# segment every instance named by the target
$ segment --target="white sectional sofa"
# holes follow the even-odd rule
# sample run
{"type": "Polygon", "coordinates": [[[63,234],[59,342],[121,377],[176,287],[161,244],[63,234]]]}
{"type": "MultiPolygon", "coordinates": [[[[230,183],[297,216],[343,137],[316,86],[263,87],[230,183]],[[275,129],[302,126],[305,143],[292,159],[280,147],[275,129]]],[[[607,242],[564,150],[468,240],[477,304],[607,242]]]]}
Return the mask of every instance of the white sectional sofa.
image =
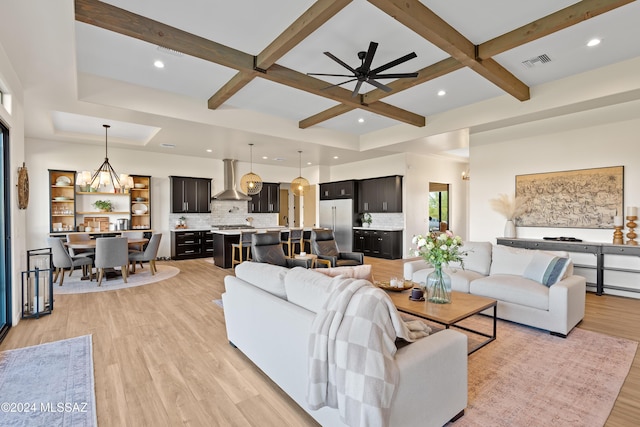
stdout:
{"type": "MultiPolygon", "coordinates": [[[[310,411],[306,402],[308,375],[308,354],[311,326],[315,316],[328,296],[328,290],[333,280],[344,280],[330,277],[315,271],[299,268],[289,269],[267,264],[245,262],[236,267],[234,276],[225,276],[225,292],[222,296],[228,339],[308,413],[323,426],[342,426],[338,410],[326,407],[310,411]]],[[[395,355],[400,377],[390,416],[390,426],[441,426],[462,413],[467,405],[467,337],[453,330],[444,330],[399,348],[395,355]]]]}
{"type": "MultiPolygon", "coordinates": [[[[464,257],[464,270],[457,264],[453,264],[443,269],[451,276],[453,290],[497,299],[497,317],[503,319],[546,330],[555,335],[565,337],[584,317],[585,305],[586,281],[584,277],[573,275],[573,266],[567,252],[552,252],[515,248],[498,245],[493,245],[489,242],[465,242],[462,249],[468,251],[468,255],[464,257]],[[551,270],[551,264],[556,257],[564,264],[556,283],[546,285],[542,283],[551,270]]],[[[404,269],[405,279],[420,283],[426,281],[426,276],[434,269],[423,260],[405,262],[404,269]]]]}

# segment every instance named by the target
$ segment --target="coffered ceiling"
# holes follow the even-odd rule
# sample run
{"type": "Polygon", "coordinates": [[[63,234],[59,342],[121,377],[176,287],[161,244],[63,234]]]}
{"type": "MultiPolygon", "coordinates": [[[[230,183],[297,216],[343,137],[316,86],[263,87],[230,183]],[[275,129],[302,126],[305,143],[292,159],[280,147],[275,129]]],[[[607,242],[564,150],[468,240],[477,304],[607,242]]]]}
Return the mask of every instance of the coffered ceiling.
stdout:
{"type": "Polygon", "coordinates": [[[400,151],[442,154],[467,147],[464,128],[441,134],[429,134],[430,118],[480,101],[507,96],[522,104],[535,97],[537,86],[590,70],[640,56],[640,5],[631,0],[545,0],[541,1],[475,0],[325,0],[271,1],[147,0],[131,1],[64,0],[61,8],[45,0],[19,2],[0,0],[11,19],[0,30],[0,41],[25,86],[26,137],[57,139],[81,143],[99,143],[103,137],[101,125],[90,131],[97,122],[111,123],[113,143],[138,150],[166,151],[169,145],[176,154],[247,159],[247,143],[254,143],[254,161],[268,163],[279,157],[286,166],[297,166],[297,149],[305,152],[305,162],[328,165],[381,156],[400,151]],[[418,56],[386,71],[396,73],[418,72],[418,78],[381,81],[393,89],[389,94],[364,82],[359,96],[351,97],[356,82],[326,89],[348,78],[311,76],[306,73],[348,73],[347,69],[322,53],[329,52],[355,69],[360,63],[357,52],[366,51],[371,41],[379,43],[372,69],[413,51],[418,56]],[[362,138],[392,129],[397,136],[412,128],[424,129],[424,137],[416,139],[414,130],[374,150],[363,150],[362,138]],[[591,48],[585,44],[597,36],[603,43],[591,48]],[[154,68],[154,61],[163,61],[164,68],[154,68]]]}

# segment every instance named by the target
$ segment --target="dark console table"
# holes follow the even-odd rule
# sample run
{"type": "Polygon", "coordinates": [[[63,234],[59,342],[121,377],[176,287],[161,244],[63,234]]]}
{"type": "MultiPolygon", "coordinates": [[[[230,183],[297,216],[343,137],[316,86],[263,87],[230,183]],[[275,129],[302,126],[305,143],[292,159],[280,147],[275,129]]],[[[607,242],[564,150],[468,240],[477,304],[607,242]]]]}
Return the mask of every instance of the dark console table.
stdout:
{"type": "MultiPolygon", "coordinates": [[[[535,249],[572,252],[577,253],[593,253],[596,257],[596,266],[586,265],[575,265],[575,267],[596,269],[596,295],[602,295],[604,291],[604,270],[605,272],[604,259],[605,255],[613,255],[640,256],[640,246],[622,245],[617,245],[599,242],[582,242],[560,241],[537,239],[497,238],[497,244],[514,247],[530,249],[535,249]]],[[[606,270],[610,270],[636,273],[640,273],[640,270],[607,267],[606,270]]],[[[635,290],[610,286],[609,288],[627,291],[636,292],[635,290]]]]}

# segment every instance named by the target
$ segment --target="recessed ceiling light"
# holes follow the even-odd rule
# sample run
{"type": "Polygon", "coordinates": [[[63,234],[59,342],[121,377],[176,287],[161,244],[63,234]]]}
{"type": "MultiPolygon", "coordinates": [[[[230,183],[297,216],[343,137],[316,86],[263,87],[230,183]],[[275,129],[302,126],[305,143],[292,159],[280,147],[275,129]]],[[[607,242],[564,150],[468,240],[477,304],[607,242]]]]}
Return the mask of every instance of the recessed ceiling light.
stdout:
{"type": "Polygon", "coordinates": [[[214,150],[211,149],[207,149],[206,152],[210,153],[214,150]]]}
{"type": "Polygon", "coordinates": [[[337,156],[333,156],[333,159],[339,159],[339,157],[337,156]]]}
{"type": "Polygon", "coordinates": [[[165,65],[164,64],[161,60],[157,60],[154,62],[154,66],[157,68],[164,68],[165,65]]]}
{"type": "Polygon", "coordinates": [[[264,160],[267,160],[268,158],[268,156],[262,156],[263,161],[264,160]]]}
{"type": "Polygon", "coordinates": [[[601,40],[597,38],[596,38],[589,40],[589,42],[587,44],[588,47],[592,47],[596,46],[601,43],[601,40]]]}
{"type": "Polygon", "coordinates": [[[358,119],[359,124],[360,123],[364,123],[365,122],[364,117],[363,119],[362,117],[358,119]]]}
{"type": "Polygon", "coordinates": [[[160,146],[166,148],[175,148],[175,144],[165,143],[161,143],[160,146]]]}
{"type": "Polygon", "coordinates": [[[442,90],[438,91],[437,95],[439,96],[443,96],[446,95],[446,91],[445,90],[442,90]]]}
{"type": "Polygon", "coordinates": [[[307,165],[312,165],[312,163],[311,162],[307,162],[307,165]]]}

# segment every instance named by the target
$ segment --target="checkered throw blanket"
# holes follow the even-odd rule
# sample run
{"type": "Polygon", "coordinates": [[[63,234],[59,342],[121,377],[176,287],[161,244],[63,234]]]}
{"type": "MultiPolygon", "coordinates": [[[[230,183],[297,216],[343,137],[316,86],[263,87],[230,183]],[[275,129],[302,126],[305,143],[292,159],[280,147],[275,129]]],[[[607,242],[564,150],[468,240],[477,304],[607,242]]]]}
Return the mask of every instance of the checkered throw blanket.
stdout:
{"type": "Polygon", "coordinates": [[[382,290],[373,286],[367,280],[344,279],[333,289],[324,307],[315,317],[310,337],[309,358],[309,376],[307,403],[312,410],[326,406],[338,408],[342,421],[351,426],[385,426],[389,424],[390,409],[399,379],[399,374],[394,358],[397,349],[395,343],[397,337],[410,342],[429,334],[430,328],[420,321],[405,322],[400,316],[388,295],[382,290]]]}

